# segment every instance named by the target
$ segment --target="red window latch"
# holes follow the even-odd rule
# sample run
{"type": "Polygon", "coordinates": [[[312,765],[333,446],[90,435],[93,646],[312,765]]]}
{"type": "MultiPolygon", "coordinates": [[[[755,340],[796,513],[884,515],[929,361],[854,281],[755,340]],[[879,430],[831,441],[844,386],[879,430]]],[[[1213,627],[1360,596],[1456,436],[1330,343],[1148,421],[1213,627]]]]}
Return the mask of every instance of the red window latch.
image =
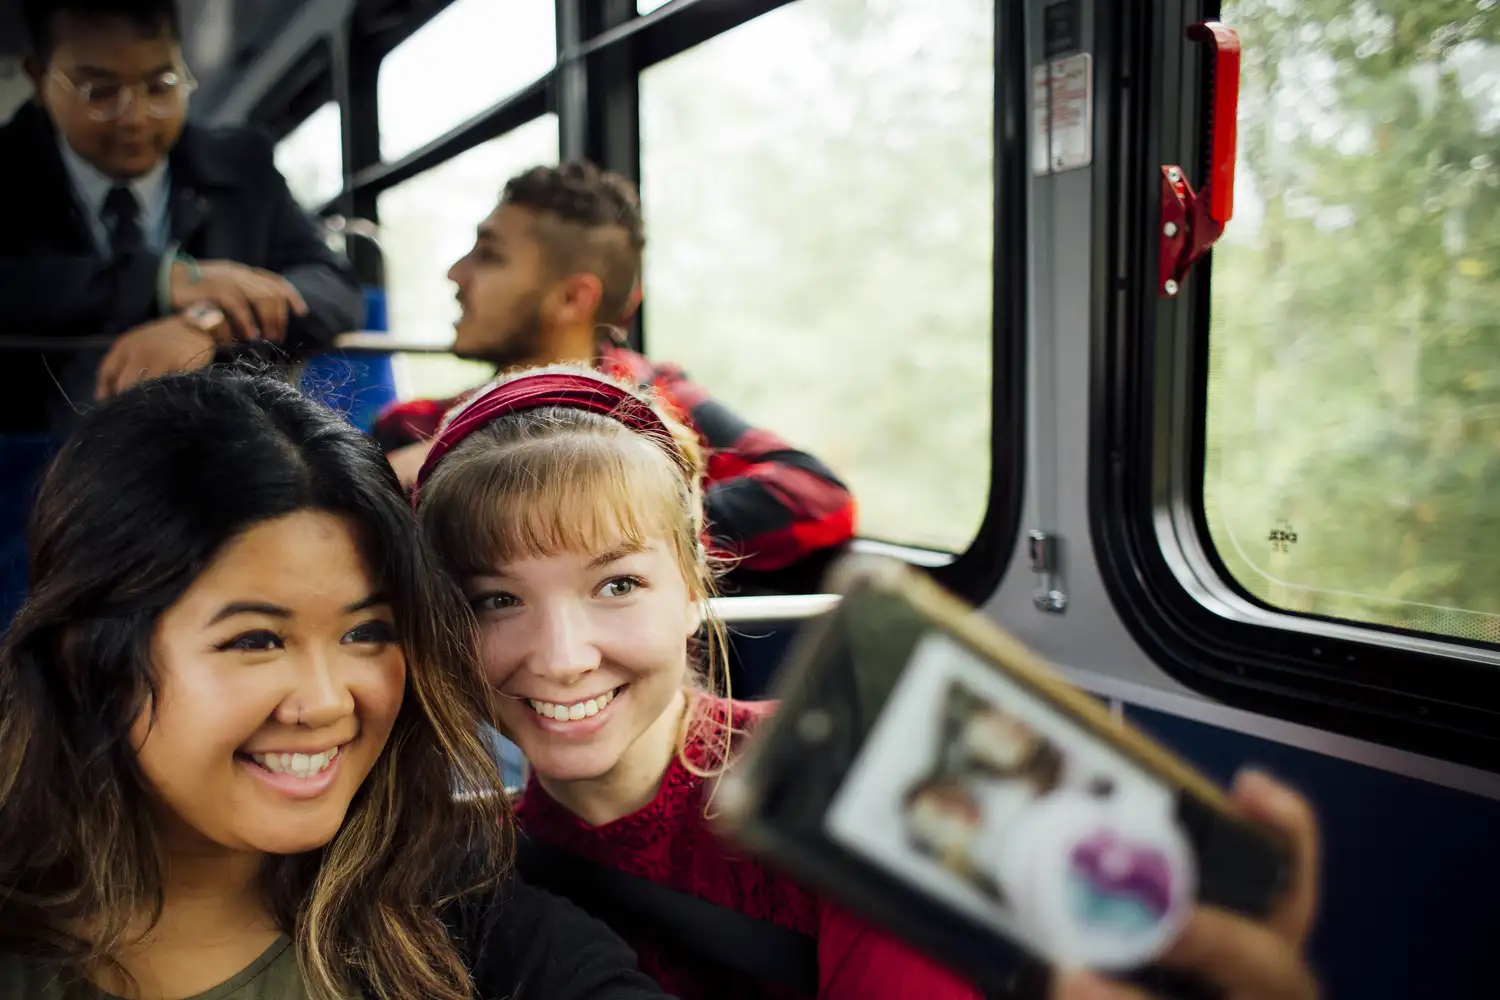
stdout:
{"type": "Polygon", "coordinates": [[[1210,145],[1209,169],[1200,192],[1195,192],[1180,165],[1161,166],[1162,203],[1159,264],[1160,294],[1176,296],[1188,271],[1221,236],[1233,213],[1233,192],[1237,142],[1237,114],[1242,46],[1235,30],[1217,21],[1189,25],[1186,32],[1188,40],[1207,44],[1211,61],[1213,88],[1206,127],[1210,145]]]}

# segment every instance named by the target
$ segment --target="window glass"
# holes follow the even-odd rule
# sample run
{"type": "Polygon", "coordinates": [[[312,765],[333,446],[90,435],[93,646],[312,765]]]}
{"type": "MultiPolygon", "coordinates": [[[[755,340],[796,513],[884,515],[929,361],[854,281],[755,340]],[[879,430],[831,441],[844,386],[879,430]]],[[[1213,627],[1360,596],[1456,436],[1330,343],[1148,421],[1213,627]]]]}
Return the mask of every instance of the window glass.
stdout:
{"type": "Polygon", "coordinates": [[[1213,255],[1205,503],[1212,541],[1230,574],[1252,597],[1290,611],[1500,643],[1500,144],[1500,4],[1418,0],[1382,5],[1244,0],[1224,6],[1223,20],[1241,32],[1244,54],[1235,217],[1213,255]]]}
{"type": "Polygon", "coordinates": [[[392,162],[438,137],[547,73],[556,61],[555,0],[456,0],[384,58],[378,71],[377,92],[382,159],[392,162]]]}
{"type": "Polygon", "coordinates": [[[283,174],[294,197],[307,209],[315,210],[337,196],[343,187],[342,136],[342,120],[340,108],[336,102],[328,101],[284,137],[275,148],[275,162],[278,170],[283,174]]]}
{"type": "MultiPolygon", "coordinates": [[[[381,194],[377,203],[385,258],[390,331],[400,337],[440,344],[450,343],[459,313],[454,286],[447,278],[448,269],[473,246],[476,227],[494,209],[506,180],[531,166],[558,161],[558,126],[556,116],[548,114],[464,153],[381,194]]],[[[481,383],[489,371],[482,366],[443,356],[408,355],[397,360],[398,393],[404,398],[446,396],[481,383]]]]}
{"type": "Polygon", "coordinates": [[[642,15],[647,14],[663,6],[671,0],[637,0],[637,11],[638,15],[642,15]]]}
{"type": "Polygon", "coordinates": [[[648,231],[645,273],[645,337],[651,356],[680,363],[724,403],[818,456],[846,480],[858,499],[862,536],[961,552],[972,541],[984,514],[989,486],[992,275],[993,4],[987,0],[804,0],[782,7],[646,71],[641,80],[643,203],[648,231]]]}

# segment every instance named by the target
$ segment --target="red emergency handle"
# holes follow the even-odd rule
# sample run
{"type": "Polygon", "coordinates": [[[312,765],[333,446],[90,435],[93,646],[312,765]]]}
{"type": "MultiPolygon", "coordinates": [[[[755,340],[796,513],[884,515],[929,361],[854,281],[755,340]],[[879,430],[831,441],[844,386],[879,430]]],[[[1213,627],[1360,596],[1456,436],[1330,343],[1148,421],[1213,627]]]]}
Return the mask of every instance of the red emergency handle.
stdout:
{"type": "Polygon", "coordinates": [[[1237,115],[1242,45],[1235,30],[1217,21],[1189,25],[1185,34],[1190,41],[1206,44],[1212,68],[1212,90],[1205,126],[1210,152],[1208,172],[1200,192],[1195,192],[1180,165],[1162,166],[1161,190],[1162,198],[1159,269],[1161,294],[1176,296],[1189,269],[1220,238],[1233,213],[1234,177],[1237,148],[1237,115]]]}

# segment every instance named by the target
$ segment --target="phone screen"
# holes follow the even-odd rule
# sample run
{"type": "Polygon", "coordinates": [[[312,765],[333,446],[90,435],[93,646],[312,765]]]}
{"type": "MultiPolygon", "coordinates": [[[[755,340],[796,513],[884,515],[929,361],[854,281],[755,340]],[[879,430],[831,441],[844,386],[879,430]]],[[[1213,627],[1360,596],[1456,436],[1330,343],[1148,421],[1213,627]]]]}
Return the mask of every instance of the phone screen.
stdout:
{"type": "Polygon", "coordinates": [[[1197,863],[1191,833],[1182,826],[1182,795],[1089,729],[943,632],[929,628],[874,655],[850,657],[856,686],[867,709],[879,705],[867,734],[832,797],[822,825],[828,838],[913,887],[1017,941],[1052,962],[1114,971],[1148,964],[1174,940],[1197,895],[1197,863]]]}

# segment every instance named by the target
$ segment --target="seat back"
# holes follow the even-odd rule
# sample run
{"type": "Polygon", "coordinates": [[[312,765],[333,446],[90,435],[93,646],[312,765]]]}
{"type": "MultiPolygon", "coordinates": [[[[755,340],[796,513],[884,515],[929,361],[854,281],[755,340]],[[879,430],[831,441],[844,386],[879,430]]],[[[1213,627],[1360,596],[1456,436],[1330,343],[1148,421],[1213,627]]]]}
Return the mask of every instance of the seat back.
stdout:
{"type": "MultiPolygon", "coordinates": [[[[379,412],[398,398],[391,356],[364,354],[349,357],[336,349],[310,359],[302,368],[300,384],[304,392],[346,415],[355,426],[366,432],[370,431],[379,412]]],[[[385,291],[377,286],[365,285],[366,329],[373,331],[384,331],[386,327],[385,291]]]]}
{"type": "MultiPolygon", "coordinates": [[[[370,431],[379,412],[398,398],[391,356],[364,354],[350,357],[335,349],[310,360],[302,369],[300,383],[303,391],[346,415],[352,424],[364,431],[370,431]]],[[[345,256],[363,290],[365,315],[363,331],[388,332],[388,321],[384,254],[379,241],[378,228],[368,220],[334,215],[323,219],[331,247],[345,256]]]]}

